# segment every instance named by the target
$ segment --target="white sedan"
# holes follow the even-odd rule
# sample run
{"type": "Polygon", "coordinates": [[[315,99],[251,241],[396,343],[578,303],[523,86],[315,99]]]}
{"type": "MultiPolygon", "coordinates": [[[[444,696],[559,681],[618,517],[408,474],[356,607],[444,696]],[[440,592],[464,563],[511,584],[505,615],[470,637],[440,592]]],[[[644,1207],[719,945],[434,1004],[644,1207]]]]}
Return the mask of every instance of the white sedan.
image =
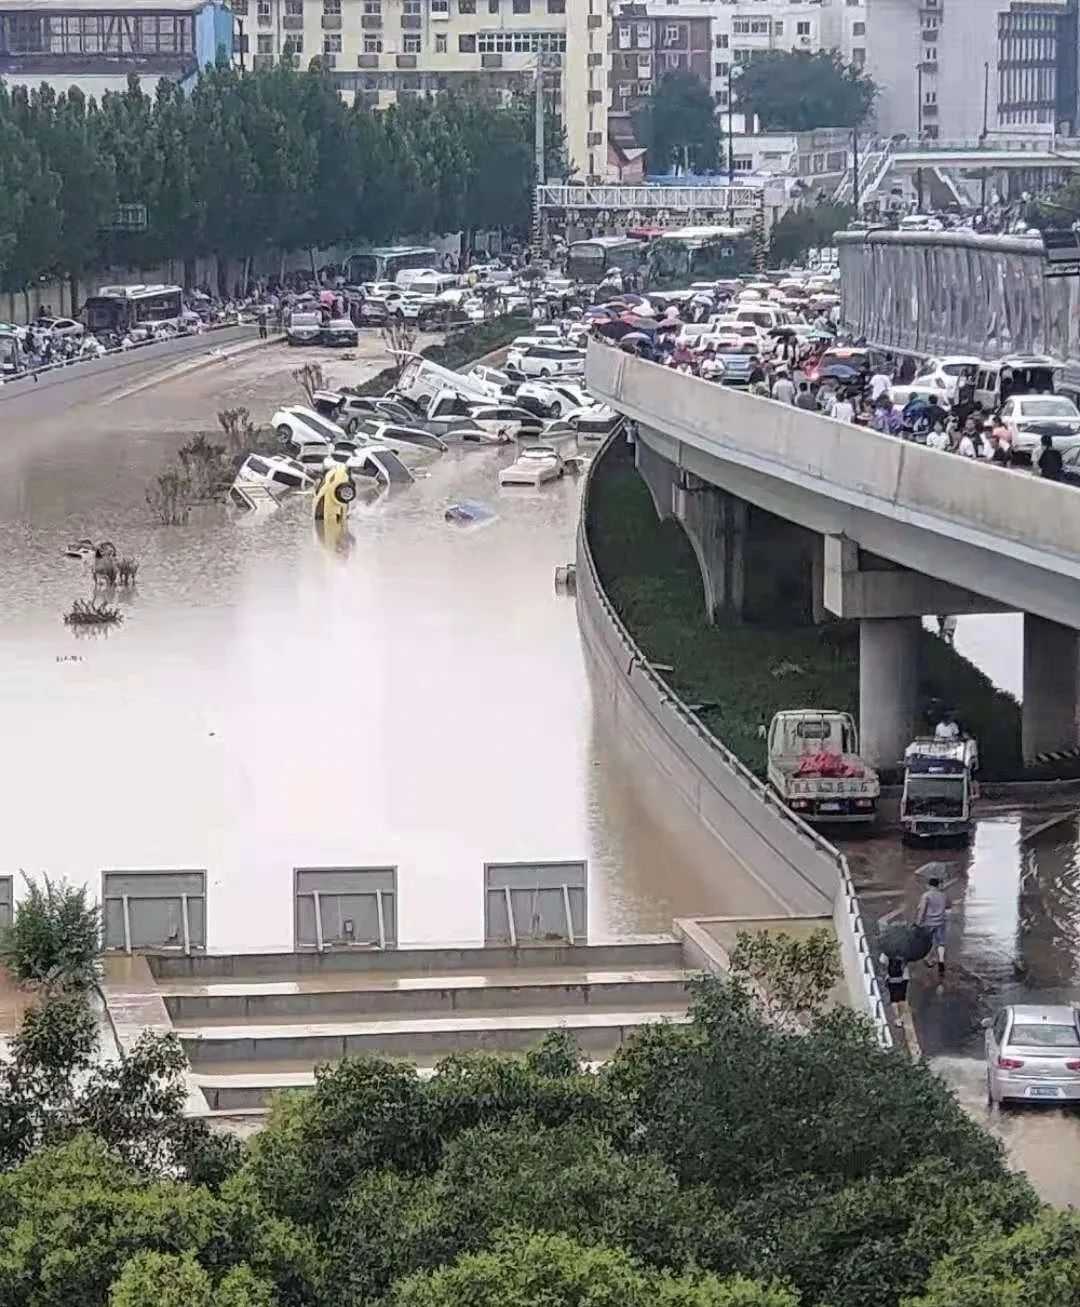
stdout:
{"type": "Polygon", "coordinates": [[[973,379],[981,361],[971,356],[947,356],[940,358],[930,358],[921,368],[915,380],[921,386],[930,386],[952,401],[956,400],[959,387],[964,378],[973,379]]]}
{"type": "Polygon", "coordinates": [[[282,445],[325,443],[328,447],[346,438],[346,433],[341,426],[309,408],[301,406],[286,406],[274,413],[271,423],[282,445]]]}
{"type": "Polygon", "coordinates": [[[1043,435],[1050,435],[1054,447],[1060,451],[1071,449],[1080,444],[1080,411],[1072,401],[1060,395],[1026,395],[1011,398],[1005,402],[1000,412],[1002,422],[1011,431],[1013,452],[1031,455],[1038,451],[1043,435]]]}

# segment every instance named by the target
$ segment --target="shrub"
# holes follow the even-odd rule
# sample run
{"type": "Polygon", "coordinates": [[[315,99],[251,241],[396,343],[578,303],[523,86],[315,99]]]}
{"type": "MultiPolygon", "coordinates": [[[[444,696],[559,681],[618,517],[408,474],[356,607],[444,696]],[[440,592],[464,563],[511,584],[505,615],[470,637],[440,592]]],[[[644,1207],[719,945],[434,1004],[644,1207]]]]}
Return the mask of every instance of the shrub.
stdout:
{"type": "Polygon", "coordinates": [[[59,985],[64,988],[86,988],[95,982],[99,974],[100,910],[97,904],[90,901],[86,887],[72,885],[63,880],[55,882],[43,876],[40,882],[27,878],[27,895],[16,905],[13,923],[0,937],[0,961],[17,981],[59,985]]]}

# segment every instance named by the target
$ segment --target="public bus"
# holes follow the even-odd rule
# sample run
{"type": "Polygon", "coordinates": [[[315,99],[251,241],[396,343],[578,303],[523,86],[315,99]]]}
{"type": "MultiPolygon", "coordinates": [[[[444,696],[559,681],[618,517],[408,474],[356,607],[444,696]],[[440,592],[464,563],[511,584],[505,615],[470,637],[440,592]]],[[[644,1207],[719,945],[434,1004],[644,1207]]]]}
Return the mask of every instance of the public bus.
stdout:
{"type": "Polygon", "coordinates": [[[183,296],[180,286],[132,284],[102,286],[95,296],[88,297],[82,308],[81,319],[85,327],[95,335],[111,333],[121,336],[136,329],[168,324],[179,327],[183,311],[183,296]]]}
{"type": "Polygon", "coordinates": [[[346,283],[354,287],[366,282],[395,281],[398,273],[406,270],[433,269],[437,267],[438,255],[434,248],[426,247],[395,246],[374,248],[351,254],[345,264],[346,283]]]}
{"type": "Polygon", "coordinates": [[[20,374],[24,370],[25,362],[18,336],[13,331],[8,331],[5,327],[0,327],[0,380],[9,379],[20,374]]]}
{"type": "Polygon", "coordinates": [[[755,271],[757,244],[755,234],[747,228],[720,226],[698,226],[672,230],[656,238],[648,247],[648,285],[650,289],[687,288],[694,282],[746,277],[755,271]]]}
{"type": "Polygon", "coordinates": [[[640,271],[644,266],[647,248],[641,241],[627,237],[603,236],[574,242],[568,247],[567,274],[574,280],[597,285],[611,269],[617,269],[621,272],[640,271]]]}

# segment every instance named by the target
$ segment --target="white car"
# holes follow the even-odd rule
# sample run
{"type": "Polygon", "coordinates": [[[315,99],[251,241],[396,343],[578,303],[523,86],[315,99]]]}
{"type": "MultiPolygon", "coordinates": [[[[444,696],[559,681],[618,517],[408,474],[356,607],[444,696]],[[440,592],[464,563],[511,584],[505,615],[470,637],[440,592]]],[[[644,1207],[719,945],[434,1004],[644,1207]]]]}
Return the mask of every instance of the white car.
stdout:
{"type": "Polygon", "coordinates": [[[527,401],[529,406],[537,409],[544,417],[557,418],[570,409],[581,407],[565,394],[559,386],[547,381],[526,381],[519,385],[514,395],[515,402],[519,404],[527,401]]]}
{"type": "Polygon", "coordinates": [[[552,445],[535,445],[522,450],[515,462],[500,472],[499,479],[500,485],[527,485],[538,486],[563,476],[565,469],[561,456],[552,445]]]}
{"type": "Polygon", "coordinates": [[[987,1097],[990,1106],[1010,1101],[1040,1102],[1058,1106],[1080,1100],[1080,1016],[1074,1007],[1066,1005],[1015,1005],[1001,1009],[993,1018],[985,1021],[987,1097]]]}
{"type": "Polygon", "coordinates": [[[562,396],[564,400],[564,412],[568,407],[572,409],[580,409],[598,405],[599,401],[582,385],[571,380],[559,379],[550,383],[552,389],[562,396]]]}
{"type": "Polygon", "coordinates": [[[278,504],[288,493],[313,489],[319,468],[313,464],[305,465],[286,455],[253,455],[247,457],[237,472],[229,497],[234,506],[246,510],[252,510],[269,503],[278,504]]]}
{"type": "Polygon", "coordinates": [[[973,380],[981,361],[973,356],[948,356],[940,358],[932,358],[927,360],[919,371],[914,382],[920,386],[931,386],[951,401],[956,400],[960,384],[965,379],[973,380]]]}
{"type": "Polygon", "coordinates": [[[509,351],[506,360],[508,366],[514,368],[527,377],[579,377],[585,374],[585,353],[581,350],[553,343],[543,343],[509,351]]]}
{"type": "Polygon", "coordinates": [[[270,421],[282,445],[322,443],[328,447],[347,437],[343,427],[305,406],[286,406],[274,413],[270,421]]]}
{"type": "Polygon", "coordinates": [[[1041,394],[1016,396],[1007,400],[1000,410],[1001,421],[1011,431],[1013,453],[1030,454],[1038,452],[1043,435],[1050,435],[1054,448],[1063,451],[1080,445],[1080,411],[1072,401],[1060,395],[1041,394]]]}
{"type": "Polygon", "coordinates": [[[71,318],[58,317],[56,318],[39,318],[33,325],[48,332],[55,337],[82,336],[85,330],[83,324],[71,318]]]}

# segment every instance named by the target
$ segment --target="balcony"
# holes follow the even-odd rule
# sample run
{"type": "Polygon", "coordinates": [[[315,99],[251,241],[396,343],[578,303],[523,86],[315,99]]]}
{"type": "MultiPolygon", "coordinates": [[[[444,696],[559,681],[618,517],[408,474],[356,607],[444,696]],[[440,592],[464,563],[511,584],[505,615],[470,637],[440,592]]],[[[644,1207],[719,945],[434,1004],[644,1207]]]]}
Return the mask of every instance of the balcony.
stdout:
{"type": "Polygon", "coordinates": [[[323,51],[319,56],[324,67],[328,69],[336,69],[338,56],[336,52],[331,52],[323,51]]]}
{"type": "Polygon", "coordinates": [[[321,17],[321,26],[323,30],[334,31],[341,30],[342,26],[342,17],[340,13],[324,13],[321,17]]]}
{"type": "Polygon", "coordinates": [[[303,30],[304,24],[304,19],[302,15],[298,14],[285,14],[282,19],[282,25],[284,29],[292,31],[303,30]]]}
{"type": "Polygon", "coordinates": [[[370,53],[368,54],[359,54],[357,57],[357,67],[361,69],[378,69],[380,57],[378,53],[370,53]]]}
{"type": "Polygon", "coordinates": [[[268,27],[272,26],[273,22],[272,14],[268,10],[264,11],[260,10],[257,17],[258,26],[263,27],[268,27]]]}
{"type": "Polygon", "coordinates": [[[481,69],[499,69],[503,67],[503,55],[500,53],[485,53],[481,55],[481,69]]]}
{"type": "Polygon", "coordinates": [[[423,22],[422,16],[403,14],[400,19],[400,23],[402,30],[412,31],[421,30],[423,22]]]}
{"type": "Polygon", "coordinates": [[[397,54],[395,60],[395,66],[399,69],[415,69],[417,66],[417,55],[397,54]]]}
{"type": "Polygon", "coordinates": [[[254,54],[252,61],[255,70],[270,68],[274,65],[274,54],[254,54]]]}
{"type": "Polygon", "coordinates": [[[373,30],[381,30],[383,25],[382,16],[377,14],[373,15],[366,14],[362,16],[361,23],[362,29],[366,31],[373,30]]]}

